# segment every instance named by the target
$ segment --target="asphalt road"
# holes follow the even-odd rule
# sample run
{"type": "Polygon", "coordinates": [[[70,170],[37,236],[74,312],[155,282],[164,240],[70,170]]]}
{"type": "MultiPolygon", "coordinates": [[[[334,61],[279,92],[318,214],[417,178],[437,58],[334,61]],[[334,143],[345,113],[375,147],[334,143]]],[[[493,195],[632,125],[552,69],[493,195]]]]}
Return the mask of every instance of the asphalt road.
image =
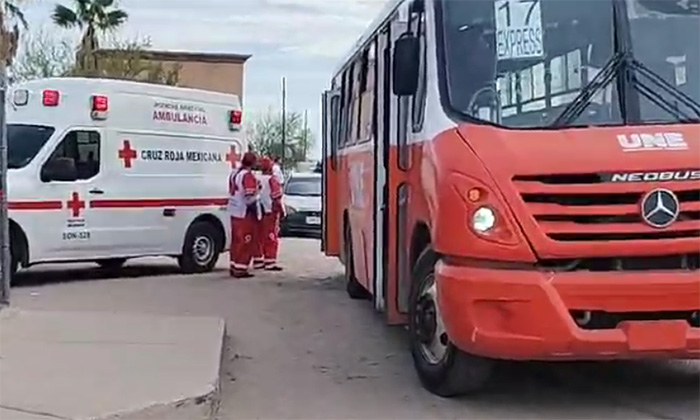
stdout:
{"type": "Polygon", "coordinates": [[[696,362],[502,364],[490,389],[472,398],[446,400],[433,396],[422,389],[414,373],[403,328],[386,327],[367,303],[348,300],[340,276],[342,268],[336,261],[322,257],[316,240],[284,239],[282,260],[287,268],[286,272],[265,274],[250,280],[230,280],[225,270],[201,276],[177,276],[174,263],[163,258],[133,262],[118,274],[103,273],[91,266],[36,268],[23,275],[23,285],[13,290],[13,304],[28,309],[118,311],[178,315],[188,314],[222,316],[227,320],[229,339],[224,371],[223,401],[220,419],[540,419],[700,419],[700,364],[696,362]]]}

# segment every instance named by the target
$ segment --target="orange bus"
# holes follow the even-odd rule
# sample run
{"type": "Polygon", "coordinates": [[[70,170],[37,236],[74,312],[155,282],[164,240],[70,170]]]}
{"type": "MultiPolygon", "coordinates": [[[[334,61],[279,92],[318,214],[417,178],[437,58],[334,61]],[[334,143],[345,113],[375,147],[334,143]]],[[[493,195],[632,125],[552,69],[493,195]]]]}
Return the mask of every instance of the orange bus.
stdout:
{"type": "Polygon", "coordinates": [[[540,360],[683,359],[700,357],[700,37],[699,0],[391,0],[338,67],[323,98],[323,252],[344,262],[348,295],[353,298],[370,300],[390,324],[407,324],[415,367],[423,386],[437,395],[452,396],[481,390],[497,360],[540,360]]]}

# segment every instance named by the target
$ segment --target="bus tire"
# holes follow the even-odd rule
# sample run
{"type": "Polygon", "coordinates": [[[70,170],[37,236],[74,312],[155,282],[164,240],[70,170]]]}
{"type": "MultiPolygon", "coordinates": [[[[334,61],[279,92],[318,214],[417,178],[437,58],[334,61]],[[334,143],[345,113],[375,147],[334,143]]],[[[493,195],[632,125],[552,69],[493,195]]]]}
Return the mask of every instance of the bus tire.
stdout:
{"type": "Polygon", "coordinates": [[[439,317],[439,310],[436,299],[434,270],[439,256],[428,246],[419,257],[413,271],[410,297],[409,324],[410,347],[416,371],[423,386],[432,393],[446,398],[475,393],[484,388],[490,378],[493,366],[493,361],[462,352],[451,343],[439,317]]]}
{"type": "Polygon", "coordinates": [[[220,254],[222,251],[221,246],[220,233],[214,225],[206,221],[199,221],[192,224],[189,228],[185,236],[183,247],[183,254],[179,256],[178,261],[181,271],[186,274],[195,274],[211,272],[217,264],[220,254]]]}
{"type": "Polygon", "coordinates": [[[352,243],[352,239],[350,227],[346,227],[344,241],[344,253],[345,257],[344,272],[344,277],[346,285],[346,290],[349,297],[355,300],[368,300],[370,296],[369,292],[360,284],[355,275],[354,270],[354,255],[352,243]]]}

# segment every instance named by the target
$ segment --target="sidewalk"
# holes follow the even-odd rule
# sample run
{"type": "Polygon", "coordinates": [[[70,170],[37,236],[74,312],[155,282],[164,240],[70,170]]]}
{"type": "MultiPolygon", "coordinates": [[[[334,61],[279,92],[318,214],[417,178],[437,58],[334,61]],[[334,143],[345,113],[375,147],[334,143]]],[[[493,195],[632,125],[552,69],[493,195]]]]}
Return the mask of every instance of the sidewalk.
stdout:
{"type": "Polygon", "coordinates": [[[0,420],[40,420],[57,419],[86,420],[147,419],[192,420],[213,418],[218,407],[219,395],[219,377],[225,331],[224,320],[216,318],[143,316],[111,313],[26,311],[10,308],[0,311],[0,420]]]}

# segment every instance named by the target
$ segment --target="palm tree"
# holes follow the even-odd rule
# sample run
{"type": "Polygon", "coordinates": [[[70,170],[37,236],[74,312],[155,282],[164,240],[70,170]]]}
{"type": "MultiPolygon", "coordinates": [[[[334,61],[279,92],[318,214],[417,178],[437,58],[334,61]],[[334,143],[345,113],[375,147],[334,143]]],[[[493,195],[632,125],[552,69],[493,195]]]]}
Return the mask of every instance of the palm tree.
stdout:
{"type": "Polygon", "coordinates": [[[23,12],[19,7],[17,1],[5,0],[5,8],[4,12],[7,17],[11,20],[16,20],[20,22],[25,29],[27,29],[28,25],[23,12]]]}
{"type": "Polygon", "coordinates": [[[57,4],[51,17],[55,24],[64,28],[78,28],[83,32],[80,46],[76,54],[76,61],[84,70],[97,69],[97,64],[94,52],[99,49],[98,32],[103,32],[115,29],[124,24],[129,15],[123,10],[116,8],[114,0],[73,0],[76,9],[57,4]]]}

